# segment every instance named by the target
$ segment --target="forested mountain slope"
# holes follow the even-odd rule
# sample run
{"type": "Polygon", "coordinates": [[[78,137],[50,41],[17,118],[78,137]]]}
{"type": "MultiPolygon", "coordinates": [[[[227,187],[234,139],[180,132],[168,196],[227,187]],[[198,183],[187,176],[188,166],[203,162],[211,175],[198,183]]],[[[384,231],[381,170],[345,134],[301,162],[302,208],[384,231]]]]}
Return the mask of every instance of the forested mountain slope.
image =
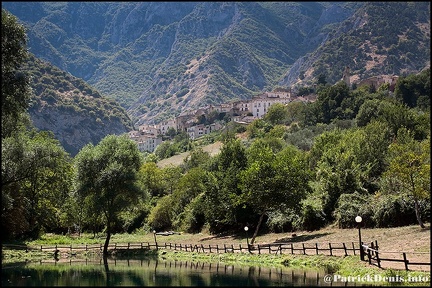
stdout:
{"type": "Polygon", "coordinates": [[[110,134],[120,135],[132,130],[132,122],[124,109],[114,100],[103,97],[93,88],[84,81],[69,74],[46,62],[40,60],[31,55],[23,69],[30,77],[30,85],[32,89],[32,96],[29,113],[34,126],[41,130],[48,130],[53,132],[55,137],[60,141],[65,150],[73,156],[84,146],[89,143],[96,145],[101,139],[110,134]]]}

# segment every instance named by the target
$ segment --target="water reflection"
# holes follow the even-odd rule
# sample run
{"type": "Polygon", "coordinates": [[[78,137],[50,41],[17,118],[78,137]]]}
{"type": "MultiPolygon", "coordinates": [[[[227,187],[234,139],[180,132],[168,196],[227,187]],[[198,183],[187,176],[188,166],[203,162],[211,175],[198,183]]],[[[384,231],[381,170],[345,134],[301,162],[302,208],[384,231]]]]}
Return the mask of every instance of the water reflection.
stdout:
{"type": "MultiPolygon", "coordinates": [[[[270,268],[250,266],[233,265],[220,263],[209,263],[190,261],[179,261],[148,258],[143,259],[130,259],[124,260],[108,259],[104,260],[98,259],[41,262],[31,263],[16,263],[12,265],[3,265],[2,270],[2,286],[336,286],[329,283],[324,282],[325,271],[307,270],[300,270],[285,268],[270,268]]],[[[336,283],[340,286],[345,286],[345,283],[336,283]]]]}

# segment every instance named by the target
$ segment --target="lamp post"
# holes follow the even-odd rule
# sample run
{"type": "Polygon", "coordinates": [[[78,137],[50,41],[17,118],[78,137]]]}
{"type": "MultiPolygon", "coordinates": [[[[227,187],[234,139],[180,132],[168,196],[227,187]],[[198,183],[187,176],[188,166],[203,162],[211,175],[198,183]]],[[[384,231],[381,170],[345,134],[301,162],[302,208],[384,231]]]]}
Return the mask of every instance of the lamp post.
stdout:
{"type": "Polygon", "coordinates": [[[246,233],[246,237],[247,241],[248,252],[250,253],[250,248],[248,238],[248,228],[249,230],[248,226],[245,226],[244,229],[246,233]]]}
{"type": "Polygon", "coordinates": [[[360,254],[360,258],[363,262],[364,260],[364,254],[362,245],[361,236],[361,226],[362,218],[361,216],[357,216],[356,215],[355,220],[358,224],[359,240],[360,254]]]}
{"type": "Polygon", "coordinates": [[[156,249],[157,251],[158,249],[158,247],[156,237],[156,230],[153,230],[154,238],[156,249]]]}

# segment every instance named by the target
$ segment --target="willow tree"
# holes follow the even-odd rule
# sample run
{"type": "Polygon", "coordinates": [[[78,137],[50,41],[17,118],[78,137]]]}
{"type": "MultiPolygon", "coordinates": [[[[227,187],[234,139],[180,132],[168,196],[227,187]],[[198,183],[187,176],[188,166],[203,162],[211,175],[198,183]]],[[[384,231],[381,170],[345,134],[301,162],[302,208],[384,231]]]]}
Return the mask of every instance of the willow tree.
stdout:
{"type": "Polygon", "coordinates": [[[77,188],[78,193],[92,204],[91,206],[93,210],[103,214],[106,227],[107,236],[104,246],[103,254],[107,255],[110,238],[119,213],[130,206],[135,204],[139,198],[143,194],[136,184],[137,174],[142,163],[142,159],[140,153],[136,144],[126,136],[107,135],[98,145],[87,144],[75,157],[77,188]]]}

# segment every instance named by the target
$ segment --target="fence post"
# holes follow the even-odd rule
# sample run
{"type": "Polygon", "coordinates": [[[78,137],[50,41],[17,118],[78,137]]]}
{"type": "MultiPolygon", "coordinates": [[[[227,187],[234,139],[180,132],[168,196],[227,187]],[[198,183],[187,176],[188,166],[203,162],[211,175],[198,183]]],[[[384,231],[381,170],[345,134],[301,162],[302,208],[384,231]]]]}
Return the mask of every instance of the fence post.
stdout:
{"type": "Polygon", "coordinates": [[[407,270],[409,270],[408,266],[409,260],[407,260],[406,254],[404,251],[403,253],[404,262],[405,266],[405,270],[409,271],[407,270]]]}
{"type": "Polygon", "coordinates": [[[258,247],[258,254],[261,254],[260,249],[261,251],[261,248],[259,244],[257,245],[258,247]]]}
{"type": "MultiPolygon", "coordinates": [[[[356,251],[355,246],[353,241],[352,244],[354,255],[356,255],[356,251]]],[[[359,248],[362,249],[362,247],[359,248]]]]}
{"type": "Polygon", "coordinates": [[[329,243],[330,255],[331,256],[333,256],[332,251],[331,243],[329,243]]]}
{"type": "Polygon", "coordinates": [[[379,257],[379,253],[377,249],[376,252],[376,257],[377,263],[379,268],[381,268],[380,260],[379,257]]]}
{"type": "Polygon", "coordinates": [[[370,265],[371,263],[371,252],[370,248],[367,249],[368,255],[368,261],[370,265]]]}
{"type": "Polygon", "coordinates": [[[316,255],[318,255],[319,254],[318,243],[315,243],[316,255]]]}
{"type": "MultiPolygon", "coordinates": [[[[343,245],[345,256],[348,256],[346,247],[345,243],[342,243],[343,245]]],[[[362,249],[362,247],[359,248],[362,249]]]]}
{"type": "Polygon", "coordinates": [[[291,244],[291,254],[294,254],[293,243],[289,243],[291,244]]]}
{"type": "Polygon", "coordinates": [[[306,253],[305,244],[303,243],[302,242],[303,254],[306,255],[306,253]]]}

